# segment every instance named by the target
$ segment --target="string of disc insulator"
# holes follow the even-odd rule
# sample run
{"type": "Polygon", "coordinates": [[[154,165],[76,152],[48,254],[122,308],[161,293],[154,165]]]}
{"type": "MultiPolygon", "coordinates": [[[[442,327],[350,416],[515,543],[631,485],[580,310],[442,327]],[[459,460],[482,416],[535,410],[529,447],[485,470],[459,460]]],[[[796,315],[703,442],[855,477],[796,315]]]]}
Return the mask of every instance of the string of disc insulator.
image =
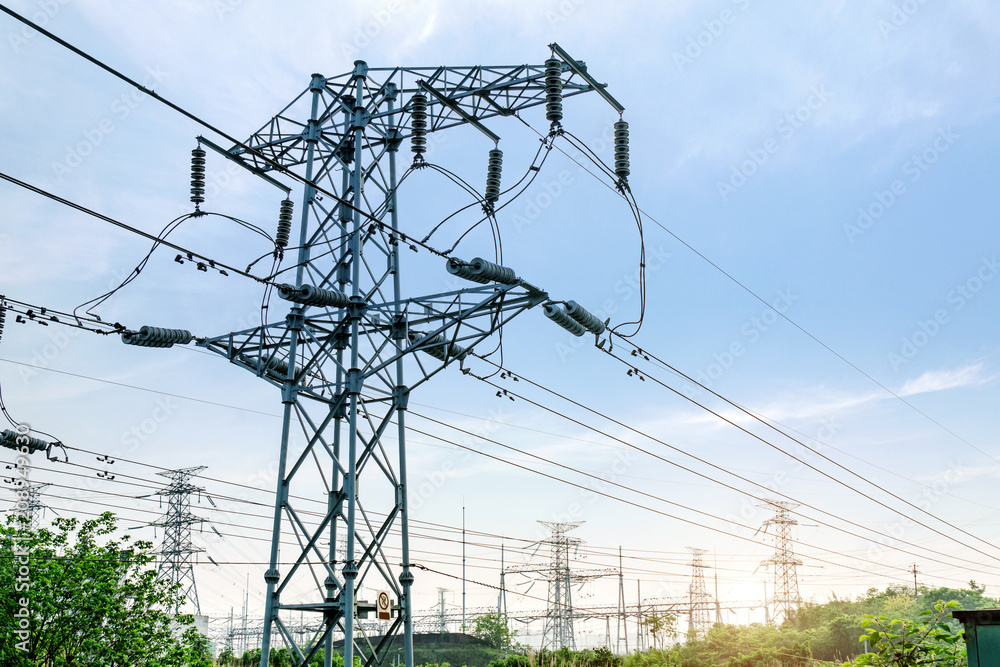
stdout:
{"type": "Polygon", "coordinates": [[[23,448],[28,449],[27,453],[31,453],[42,450],[48,450],[52,445],[52,443],[30,436],[25,433],[18,432],[7,429],[0,433],[0,447],[7,448],[23,452],[23,448]]]}
{"type": "Polygon", "coordinates": [[[625,182],[630,173],[629,164],[629,135],[628,122],[621,120],[614,124],[614,166],[615,172],[621,181],[625,182]]]}
{"type": "Polygon", "coordinates": [[[562,96],[563,84],[561,76],[562,70],[562,64],[560,60],[556,58],[550,58],[545,61],[545,83],[546,105],[546,119],[550,121],[554,124],[558,123],[563,117],[562,108],[562,96]]]}
{"type": "Polygon", "coordinates": [[[419,349],[433,357],[446,362],[452,359],[464,360],[468,353],[467,349],[454,343],[448,341],[444,336],[440,334],[427,338],[422,332],[410,331],[408,337],[411,344],[421,343],[419,349]]]}
{"type": "Polygon", "coordinates": [[[605,329],[605,325],[594,315],[580,306],[574,301],[568,301],[564,307],[557,304],[546,304],[543,308],[545,316],[577,337],[584,335],[587,331],[596,334],[601,334],[605,329]]]}
{"type": "Polygon", "coordinates": [[[449,258],[446,265],[448,272],[461,278],[482,284],[493,282],[508,284],[517,283],[519,279],[514,270],[477,257],[469,263],[457,258],[449,258]]]}
{"type": "Polygon", "coordinates": [[[190,331],[179,329],[172,329],[147,326],[142,326],[139,331],[126,331],[121,334],[122,340],[125,344],[145,347],[168,348],[176,344],[189,344],[193,338],[190,331]]]}
{"type": "Polygon", "coordinates": [[[604,332],[606,328],[605,324],[593,314],[588,311],[573,300],[565,302],[566,313],[573,319],[583,326],[589,331],[598,335],[604,332]]]}
{"type": "Polygon", "coordinates": [[[277,287],[280,298],[293,302],[310,306],[343,308],[350,304],[350,298],[345,293],[336,290],[319,288],[313,285],[305,284],[298,288],[288,284],[282,284],[277,287]]]}
{"type": "Polygon", "coordinates": [[[206,151],[199,146],[191,151],[191,177],[190,186],[191,200],[195,205],[196,210],[199,210],[200,203],[205,202],[205,191],[206,151]]]}
{"type": "Polygon", "coordinates": [[[275,239],[275,245],[282,249],[287,247],[290,237],[293,209],[293,201],[286,197],[280,204],[279,217],[275,239]]]}
{"type": "Polygon", "coordinates": [[[0,339],[2,339],[3,332],[4,328],[6,313],[6,307],[0,305],[0,339]]]}
{"type": "Polygon", "coordinates": [[[486,182],[485,199],[488,203],[494,203],[499,199],[503,151],[497,148],[489,151],[489,156],[486,182]]]}
{"type": "Polygon", "coordinates": [[[415,94],[412,99],[411,104],[411,150],[417,158],[422,158],[422,154],[426,152],[427,114],[427,99],[425,95],[421,94],[415,94]]]}

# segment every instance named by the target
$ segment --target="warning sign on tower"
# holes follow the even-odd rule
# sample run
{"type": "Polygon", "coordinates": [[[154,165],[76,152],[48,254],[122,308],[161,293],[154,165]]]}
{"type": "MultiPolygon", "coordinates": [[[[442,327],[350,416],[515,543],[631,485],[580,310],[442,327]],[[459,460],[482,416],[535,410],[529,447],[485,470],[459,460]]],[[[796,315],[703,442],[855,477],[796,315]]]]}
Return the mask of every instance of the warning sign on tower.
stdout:
{"type": "Polygon", "coordinates": [[[391,609],[389,592],[385,591],[379,591],[377,594],[377,620],[391,620],[391,609]]]}

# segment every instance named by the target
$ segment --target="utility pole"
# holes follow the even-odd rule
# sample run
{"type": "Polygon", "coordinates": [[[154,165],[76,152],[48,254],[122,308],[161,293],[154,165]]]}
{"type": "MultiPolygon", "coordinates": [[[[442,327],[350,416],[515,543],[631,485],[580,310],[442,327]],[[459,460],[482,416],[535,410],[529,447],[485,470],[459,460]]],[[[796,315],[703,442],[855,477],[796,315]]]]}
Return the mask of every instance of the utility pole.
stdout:
{"type": "Polygon", "coordinates": [[[916,563],[914,563],[911,570],[914,578],[914,598],[918,597],[918,593],[917,576],[918,572],[916,563]]]}
{"type": "Polygon", "coordinates": [[[644,626],[643,621],[641,590],[641,582],[637,578],[637,628],[636,645],[637,651],[642,651],[645,647],[643,640],[643,630],[644,626]]]}
{"type": "Polygon", "coordinates": [[[466,543],[465,520],[465,507],[463,502],[462,513],[462,621],[461,632],[467,632],[466,621],[466,543]]]}
{"type": "MultiPolygon", "coordinates": [[[[409,547],[405,417],[410,393],[451,364],[463,364],[474,347],[499,332],[509,320],[540,304],[548,318],[577,335],[604,333],[605,324],[573,301],[556,301],[508,267],[477,257],[467,262],[451,253],[464,236],[445,239],[443,250],[428,244],[437,227],[421,240],[400,228],[399,186],[411,172],[434,166],[424,161],[429,134],[467,125],[485,136],[486,191],[474,201],[497,229],[494,204],[502,197],[500,137],[486,125],[543,105],[551,126],[544,147],[562,136],[563,99],[595,91],[621,115],[624,109],[586,69],[554,42],[544,65],[449,67],[371,67],[359,59],[351,71],[333,78],[314,73],[306,89],[248,139],[225,150],[203,136],[192,153],[191,190],[196,217],[205,198],[206,147],[285,192],[274,241],[274,260],[279,267],[287,247],[295,263],[274,274],[290,282],[265,281],[267,293],[287,302],[287,315],[278,315],[278,299],[266,302],[260,326],[202,338],[184,330],[149,327],[122,332],[123,343],[155,347],[194,342],[279,389],[283,406],[269,562],[264,578],[266,585],[261,667],[267,667],[272,630],[289,646],[294,666],[308,665],[323,647],[326,667],[331,667],[334,635],[344,636],[343,664],[352,665],[356,654],[366,667],[387,663],[394,638],[402,634],[406,667],[413,667],[412,587],[414,579],[409,547]],[[429,294],[413,294],[403,288],[403,266],[409,250],[439,262],[441,273],[476,285],[429,294]],[[376,605],[356,600],[362,585],[393,599],[388,629],[371,637],[355,620],[376,610],[376,605]],[[322,625],[305,646],[298,646],[290,629],[291,611],[318,615],[322,625]],[[323,488],[328,507],[322,517],[303,512],[293,490],[323,488]],[[298,221],[282,174],[304,184],[298,221]],[[408,137],[413,163],[400,177],[399,149],[408,137]],[[347,550],[342,562],[334,557],[337,535],[347,536],[347,550]],[[282,536],[294,545],[279,559],[282,536]]],[[[627,122],[615,122],[614,186],[625,192],[629,172],[627,122]]],[[[199,270],[220,270],[216,265],[196,262],[199,270]]]]}
{"type": "Polygon", "coordinates": [[[191,513],[191,494],[204,492],[204,487],[196,486],[189,481],[207,467],[205,465],[156,473],[172,481],[168,486],[158,491],[143,497],[158,496],[167,500],[167,510],[166,515],[146,525],[162,527],[164,532],[159,553],[162,559],[158,569],[160,576],[175,584],[180,584],[180,591],[192,605],[197,615],[201,614],[192,561],[192,555],[206,551],[191,542],[191,525],[205,521],[191,513]]]}
{"type": "Polygon", "coordinates": [[[779,617],[783,620],[787,618],[789,612],[797,608],[801,603],[799,592],[796,567],[802,565],[802,561],[798,559],[794,553],[790,528],[798,523],[789,513],[800,505],[786,501],[769,501],[759,507],[775,511],[774,516],[766,520],[762,525],[762,530],[766,533],[770,527],[774,527],[774,556],[761,562],[762,566],[774,566],[774,589],[773,600],[775,608],[773,617],[776,621],[779,617]]]}
{"type": "Polygon", "coordinates": [[[622,548],[620,544],[619,549],[619,569],[618,574],[619,582],[618,627],[616,646],[616,654],[620,655],[621,641],[624,636],[625,648],[625,653],[629,654],[626,618],[626,608],[623,578],[623,565],[622,548]]]}

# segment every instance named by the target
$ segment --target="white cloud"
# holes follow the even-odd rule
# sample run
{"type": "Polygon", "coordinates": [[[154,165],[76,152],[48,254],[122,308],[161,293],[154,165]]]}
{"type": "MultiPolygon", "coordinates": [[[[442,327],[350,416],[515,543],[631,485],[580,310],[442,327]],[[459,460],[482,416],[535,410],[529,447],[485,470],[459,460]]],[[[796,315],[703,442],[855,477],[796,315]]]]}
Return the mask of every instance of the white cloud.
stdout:
{"type": "Polygon", "coordinates": [[[950,370],[928,371],[916,379],[908,381],[898,393],[903,397],[961,387],[982,385],[993,379],[992,377],[982,377],[983,364],[980,363],[950,370]]]}

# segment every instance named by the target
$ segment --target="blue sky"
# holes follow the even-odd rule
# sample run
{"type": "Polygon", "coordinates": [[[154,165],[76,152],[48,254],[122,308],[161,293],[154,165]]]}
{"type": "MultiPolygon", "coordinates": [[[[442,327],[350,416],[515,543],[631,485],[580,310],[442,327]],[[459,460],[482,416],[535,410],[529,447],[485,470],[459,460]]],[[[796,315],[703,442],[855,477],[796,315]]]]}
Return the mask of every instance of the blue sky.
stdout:
{"type": "MultiPolygon", "coordinates": [[[[777,4],[747,0],[704,2],[363,2],[345,8],[304,1],[282,12],[264,1],[190,0],[166,8],[55,1],[7,4],[234,136],[247,137],[307,87],[311,73],[345,74],[360,57],[374,67],[541,63],[555,40],[624,104],[631,131],[631,189],[645,214],[647,318],[634,343],[733,401],[802,434],[836,462],[934,514],[902,511],[963,542],[962,547],[823,477],[656,384],[659,378],[785,449],[797,447],[666,370],[647,364],[645,382],[589,344],[581,346],[535,311],[511,323],[503,339],[509,369],[661,440],[835,515],[930,549],[917,557],[888,547],[858,571],[846,557],[873,555],[871,542],[816,525],[799,526],[802,596],[820,601],[908,580],[904,570],[917,562],[921,584],[957,586],[973,578],[997,593],[999,552],[956,529],[993,543],[998,532],[996,429],[1000,236],[996,232],[997,115],[999,10],[988,1],[777,4]]],[[[210,492],[271,502],[280,408],[275,392],[222,362],[191,349],[147,350],[71,330],[15,325],[9,318],[0,347],[0,380],[11,415],[83,448],[167,468],[207,465],[206,475],[259,488],[258,492],[205,481],[210,492]],[[220,403],[227,408],[53,372],[65,372],[220,403]]],[[[4,15],[0,113],[8,132],[0,147],[1,171],[151,232],[187,210],[188,152],[205,130],[4,15]]],[[[579,567],[611,566],[618,544],[637,558],[625,573],[653,595],[686,595],[690,545],[717,551],[720,594],[727,599],[760,599],[769,547],[760,534],[754,544],[585,492],[414,434],[409,442],[414,519],[457,527],[463,502],[471,530],[538,540],[537,520],[584,520],[576,533],[593,547],[579,567]]],[[[554,150],[532,188],[499,215],[508,265],[559,299],[572,299],[621,323],[637,316],[638,235],[624,202],[563,154],[554,150]]],[[[663,447],[522,384],[509,387],[556,410],[495,398],[495,390],[453,371],[442,373],[411,399],[425,414],[670,501],[739,521],[712,525],[750,538],[768,514],[740,495],[559,417],[574,417],[638,446],[663,447]]],[[[3,294],[64,311],[105,291],[146,254],[147,241],[3,183],[3,294]]],[[[259,289],[235,277],[199,274],[159,251],[139,279],[102,308],[102,316],[129,324],[184,327],[205,336],[250,326],[259,305],[259,289]]],[[[278,216],[275,192],[209,158],[209,208],[271,227],[278,216]]],[[[421,171],[401,191],[401,224],[422,230],[465,202],[457,190],[421,171]]],[[[51,504],[65,514],[97,511],[95,501],[121,505],[130,525],[155,517],[156,505],[102,493],[141,494],[88,476],[89,490],[51,489],[51,504]]],[[[240,607],[245,575],[259,601],[262,567],[240,564],[198,570],[202,604],[215,615],[240,607]]],[[[181,227],[174,241],[237,264],[268,250],[238,228],[207,223],[181,227]]],[[[563,126],[610,162],[609,128],[618,115],[594,94],[566,100],[563,126]]],[[[226,539],[197,537],[219,562],[261,561],[266,553],[262,519],[231,514],[226,539]]],[[[489,146],[477,133],[457,130],[433,141],[432,158],[479,184],[489,146]]],[[[503,139],[506,176],[526,167],[539,143],[519,122],[489,124],[503,139]]],[[[498,584],[499,537],[470,548],[470,579],[498,584]]],[[[420,254],[405,259],[415,285],[446,289],[443,267],[420,254]]],[[[435,568],[459,575],[458,544],[418,539],[435,568]]],[[[895,508],[901,503],[813,454],[809,462],[895,508]]],[[[456,579],[420,575],[416,607],[426,609],[437,601],[436,586],[459,590],[456,579]]],[[[579,592],[594,604],[614,602],[617,585],[603,580],[579,592]]],[[[611,488],[608,492],[698,521],[692,512],[611,488]]],[[[41,462],[32,479],[80,485],[83,477],[62,477],[41,462]]],[[[494,604],[495,591],[470,584],[468,606],[494,604]]],[[[721,480],[726,475],[664,449],[661,454],[721,480]]],[[[468,257],[490,253],[485,237],[472,237],[461,250],[468,257]]],[[[155,470],[119,461],[113,471],[151,479],[155,470]]],[[[475,448],[521,462],[527,458],[478,440],[475,448]]],[[[511,594],[511,607],[536,609],[543,603],[511,594]]],[[[536,463],[530,465],[587,486],[590,481],[536,463]]],[[[525,562],[530,552],[514,551],[506,562],[525,562]]]]}

